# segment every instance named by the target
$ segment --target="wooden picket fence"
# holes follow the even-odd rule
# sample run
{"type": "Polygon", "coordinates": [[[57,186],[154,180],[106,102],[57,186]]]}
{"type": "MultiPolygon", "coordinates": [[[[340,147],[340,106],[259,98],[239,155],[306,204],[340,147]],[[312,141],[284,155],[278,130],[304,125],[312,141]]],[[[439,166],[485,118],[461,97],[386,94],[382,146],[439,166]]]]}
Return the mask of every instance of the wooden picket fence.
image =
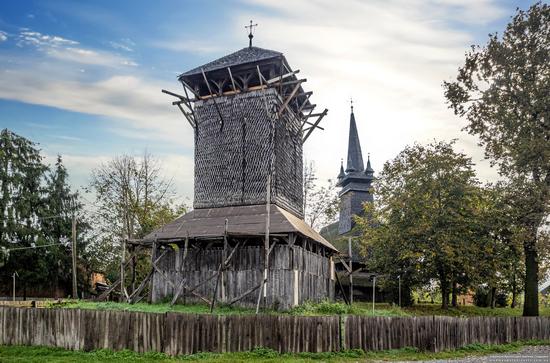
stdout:
{"type": "Polygon", "coordinates": [[[422,350],[435,351],[454,349],[475,343],[486,344],[501,344],[524,340],[550,340],[550,318],[546,317],[476,317],[466,318],[444,317],[374,317],[348,316],[345,320],[344,329],[346,349],[362,349],[366,351],[397,349],[407,347],[416,347],[422,350]]]}
{"type": "Polygon", "coordinates": [[[343,349],[383,350],[407,347],[417,347],[423,350],[437,351],[456,348],[473,343],[497,344],[530,339],[550,340],[550,317],[521,318],[497,317],[458,318],[444,317],[413,317],[399,318],[350,316],[341,318],[337,316],[307,317],[278,315],[233,315],[225,316],[167,313],[163,314],[101,310],[47,309],[0,307],[0,345],[33,345],[58,347],[75,350],[109,349],[114,350],[129,349],[138,352],[156,351],[174,355],[190,354],[200,352],[226,352],[247,351],[257,347],[269,348],[282,353],[313,352],[334,352],[343,349]]]}

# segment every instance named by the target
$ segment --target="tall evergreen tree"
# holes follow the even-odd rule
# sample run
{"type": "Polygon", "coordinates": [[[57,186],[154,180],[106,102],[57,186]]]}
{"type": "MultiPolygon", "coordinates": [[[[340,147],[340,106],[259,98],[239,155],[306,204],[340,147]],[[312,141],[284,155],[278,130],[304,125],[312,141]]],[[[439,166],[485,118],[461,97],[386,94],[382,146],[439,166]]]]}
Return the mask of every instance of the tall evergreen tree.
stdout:
{"type": "MultiPolygon", "coordinates": [[[[42,164],[42,158],[36,144],[4,128],[0,133],[0,246],[7,249],[33,246],[40,243],[40,226],[39,211],[43,205],[43,191],[42,180],[47,167],[42,164]]],[[[43,284],[47,281],[41,272],[46,267],[37,250],[33,249],[24,249],[10,254],[0,270],[0,280],[3,286],[11,286],[11,275],[17,270],[24,292],[29,285],[43,284]]]]}
{"type": "Polygon", "coordinates": [[[83,205],[80,201],[78,193],[72,192],[68,182],[68,171],[62,163],[62,159],[59,155],[52,171],[47,175],[43,207],[41,211],[41,231],[46,243],[58,243],[44,251],[43,256],[47,260],[49,280],[53,282],[56,295],[59,290],[67,292],[71,291],[72,281],[72,221],[74,217],[76,222],[77,260],[77,275],[79,282],[79,292],[85,287],[86,281],[85,265],[82,256],[85,252],[84,236],[89,231],[89,225],[84,217],[83,205]]]}

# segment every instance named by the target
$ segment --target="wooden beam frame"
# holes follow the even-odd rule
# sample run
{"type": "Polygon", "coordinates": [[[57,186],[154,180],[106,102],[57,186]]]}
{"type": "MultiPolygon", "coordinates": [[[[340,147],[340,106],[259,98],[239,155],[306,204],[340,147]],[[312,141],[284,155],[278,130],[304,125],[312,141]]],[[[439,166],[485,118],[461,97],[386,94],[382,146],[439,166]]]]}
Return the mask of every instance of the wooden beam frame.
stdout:
{"type": "MultiPolygon", "coordinates": [[[[172,105],[176,105],[180,110],[191,126],[194,128],[196,127],[196,123],[193,109],[191,105],[191,100],[187,97],[178,94],[164,89],[160,90],[166,94],[179,98],[181,100],[172,102],[172,105]],[[186,112],[181,105],[183,103],[190,111],[191,112],[186,112]]],[[[187,93],[186,89],[184,88],[185,92],[187,93]]]]}
{"type": "Polygon", "coordinates": [[[220,118],[220,126],[222,130],[224,125],[224,120],[222,115],[215,98],[216,98],[213,94],[208,80],[206,76],[205,72],[203,68],[201,68],[202,75],[205,82],[209,91],[210,95],[212,99],[217,112],[220,118]]]}
{"type": "Polygon", "coordinates": [[[289,103],[294,97],[301,86],[302,83],[306,81],[304,79],[302,82],[298,82],[294,87],[289,96],[285,99],[278,112],[278,117],[282,116],[282,115],[284,111],[287,107],[289,103]]]}
{"type": "Polygon", "coordinates": [[[328,113],[328,109],[325,109],[319,116],[307,133],[304,137],[303,139],[303,143],[305,143],[313,131],[318,125],[324,117],[328,113]]]}
{"type": "Polygon", "coordinates": [[[300,72],[300,70],[295,70],[295,71],[284,74],[285,75],[275,77],[270,79],[265,82],[268,85],[270,85],[277,82],[277,81],[281,81],[286,78],[294,75],[300,72]]]}

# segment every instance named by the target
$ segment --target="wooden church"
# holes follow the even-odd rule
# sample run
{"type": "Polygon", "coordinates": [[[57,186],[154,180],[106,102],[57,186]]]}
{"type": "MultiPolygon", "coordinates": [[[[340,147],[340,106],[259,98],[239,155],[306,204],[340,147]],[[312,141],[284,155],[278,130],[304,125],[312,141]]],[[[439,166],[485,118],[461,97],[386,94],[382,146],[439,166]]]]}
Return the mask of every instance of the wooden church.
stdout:
{"type": "Polygon", "coordinates": [[[335,276],[333,256],[338,252],[328,241],[304,222],[302,169],[303,157],[303,144],[318,126],[328,110],[316,113],[310,99],[312,92],[303,90],[305,80],[297,77],[299,71],[292,69],[282,53],[253,46],[251,33],[248,47],[181,74],[178,79],[183,87],[183,94],[163,91],[177,98],[172,104],[179,108],[194,130],[194,199],[193,210],[145,237],[140,243],[152,246],[151,299],[153,303],[168,299],[175,303],[180,301],[247,306],[287,309],[307,301],[317,301],[334,298],[335,276]]]}

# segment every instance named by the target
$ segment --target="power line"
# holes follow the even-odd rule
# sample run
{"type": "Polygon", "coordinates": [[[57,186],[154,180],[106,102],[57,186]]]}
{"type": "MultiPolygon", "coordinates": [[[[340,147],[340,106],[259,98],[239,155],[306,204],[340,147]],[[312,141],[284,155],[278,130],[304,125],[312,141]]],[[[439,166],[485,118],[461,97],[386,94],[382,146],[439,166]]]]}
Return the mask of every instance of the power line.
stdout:
{"type": "Polygon", "coordinates": [[[44,247],[48,247],[58,245],[63,245],[63,243],[59,242],[57,243],[56,243],[45,245],[40,245],[24,247],[15,247],[17,248],[6,249],[6,251],[11,252],[9,251],[23,250],[40,248],[44,247]]]}

